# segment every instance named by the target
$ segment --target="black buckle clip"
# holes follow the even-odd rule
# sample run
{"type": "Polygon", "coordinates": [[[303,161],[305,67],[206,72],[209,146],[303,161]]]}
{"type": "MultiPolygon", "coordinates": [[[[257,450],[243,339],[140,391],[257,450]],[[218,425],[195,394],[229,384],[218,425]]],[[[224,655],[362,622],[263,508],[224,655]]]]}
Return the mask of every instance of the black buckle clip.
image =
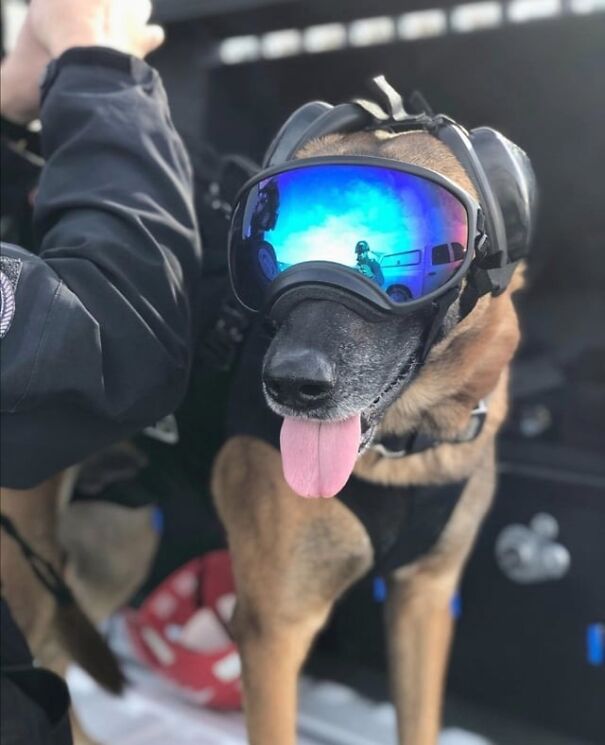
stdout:
{"type": "Polygon", "coordinates": [[[229,298],[222,303],[216,323],[202,343],[199,354],[203,364],[208,365],[217,371],[225,372],[232,367],[239,349],[245,338],[245,334],[250,324],[250,318],[240,307],[233,298],[229,298]]]}

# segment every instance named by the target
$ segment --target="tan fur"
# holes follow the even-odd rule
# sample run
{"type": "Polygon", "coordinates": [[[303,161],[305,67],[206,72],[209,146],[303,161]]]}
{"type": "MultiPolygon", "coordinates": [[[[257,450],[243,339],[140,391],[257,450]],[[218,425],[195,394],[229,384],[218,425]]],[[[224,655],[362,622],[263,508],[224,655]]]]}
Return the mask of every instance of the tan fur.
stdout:
{"type": "MultiPolygon", "coordinates": [[[[452,629],[449,605],[476,534],[491,501],[495,482],[494,437],[507,412],[508,365],[520,338],[511,296],[522,282],[520,273],[499,298],[483,297],[468,316],[432,352],[413,383],[388,411],[381,426],[384,432],[403,433],[416,429],[450,439],[463,432],[479,399],[489,397],[488,416],[480,436],[470,443],[445,445],[399,460],[389,460],[370,450],[359,459],[354,473],[371,482],[402,485],[440,483],[469,477],[465,490],[439,541],[430,554],[393,574],[386,614],[393,695],[398,714],[400,745],[435,745],[438,736],[443,685],[452,629]]],[[[234,564],[238,598],[234,630],[242,654],[247,723],[251,745],[295,745],[296,683],[298,673],[315,635],[341,593],[371,566],[373,555],[366,531],[341,502],[334,500],[309,501],[297,497],[284,482],[279,453],[267,445],[246,436],[228,441],[216,461],[213,486],[216,504],[226,527],[234,564]]],[[[475,193],[464,170],[445,145],[424,132],[395,135],[361,133],[350,135],[332,135],[307,144],[297,157],[321,155],[378,155],[430,168],[475,193]]]]}

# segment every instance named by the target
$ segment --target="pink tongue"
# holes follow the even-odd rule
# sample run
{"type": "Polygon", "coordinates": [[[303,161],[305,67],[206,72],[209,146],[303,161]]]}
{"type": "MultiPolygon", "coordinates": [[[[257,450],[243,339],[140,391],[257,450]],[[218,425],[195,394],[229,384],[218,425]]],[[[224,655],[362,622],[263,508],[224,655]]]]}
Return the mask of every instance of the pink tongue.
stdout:
{"type": "Polygon", "coordinates": [[[355,415],[344,421],[332,422],[321,422],[292,418],[285,418],[282,425],[280,441],[283,469],[285,478],[290,487],[298,494],[304,497],[332,497],[343,488],[352,472],[357,458],[361,435],[360,415],[355,415]]]}

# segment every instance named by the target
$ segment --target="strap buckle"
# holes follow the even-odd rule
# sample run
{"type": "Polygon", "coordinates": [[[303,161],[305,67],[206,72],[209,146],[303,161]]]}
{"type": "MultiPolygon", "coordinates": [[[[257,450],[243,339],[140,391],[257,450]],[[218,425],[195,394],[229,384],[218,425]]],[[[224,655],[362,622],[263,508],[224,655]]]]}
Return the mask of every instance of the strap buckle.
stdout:
{"type": "Polygon", "coordinates": [[[217,371],[225,372],[231,368],[235,360],[238,351],[245,338],[246,332],[250,324],[250,317],[236,302],[234,298],[229,297],[222,303],[216,323],[201,344],[199,355],[205,365],[209,365],[217,371]]]}

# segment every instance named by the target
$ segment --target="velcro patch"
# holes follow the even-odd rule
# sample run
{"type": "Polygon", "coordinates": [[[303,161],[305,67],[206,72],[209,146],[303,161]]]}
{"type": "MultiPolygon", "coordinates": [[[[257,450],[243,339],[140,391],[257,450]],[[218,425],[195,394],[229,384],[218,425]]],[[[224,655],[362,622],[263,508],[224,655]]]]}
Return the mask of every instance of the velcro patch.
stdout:
{"type": "Polygon", "coordinates": [[[4,337],[10,328],[16,309],[15,295],[21,270],[22,262],[18,259],[2,256],[0,259],[0,339],[4,337]]]}

